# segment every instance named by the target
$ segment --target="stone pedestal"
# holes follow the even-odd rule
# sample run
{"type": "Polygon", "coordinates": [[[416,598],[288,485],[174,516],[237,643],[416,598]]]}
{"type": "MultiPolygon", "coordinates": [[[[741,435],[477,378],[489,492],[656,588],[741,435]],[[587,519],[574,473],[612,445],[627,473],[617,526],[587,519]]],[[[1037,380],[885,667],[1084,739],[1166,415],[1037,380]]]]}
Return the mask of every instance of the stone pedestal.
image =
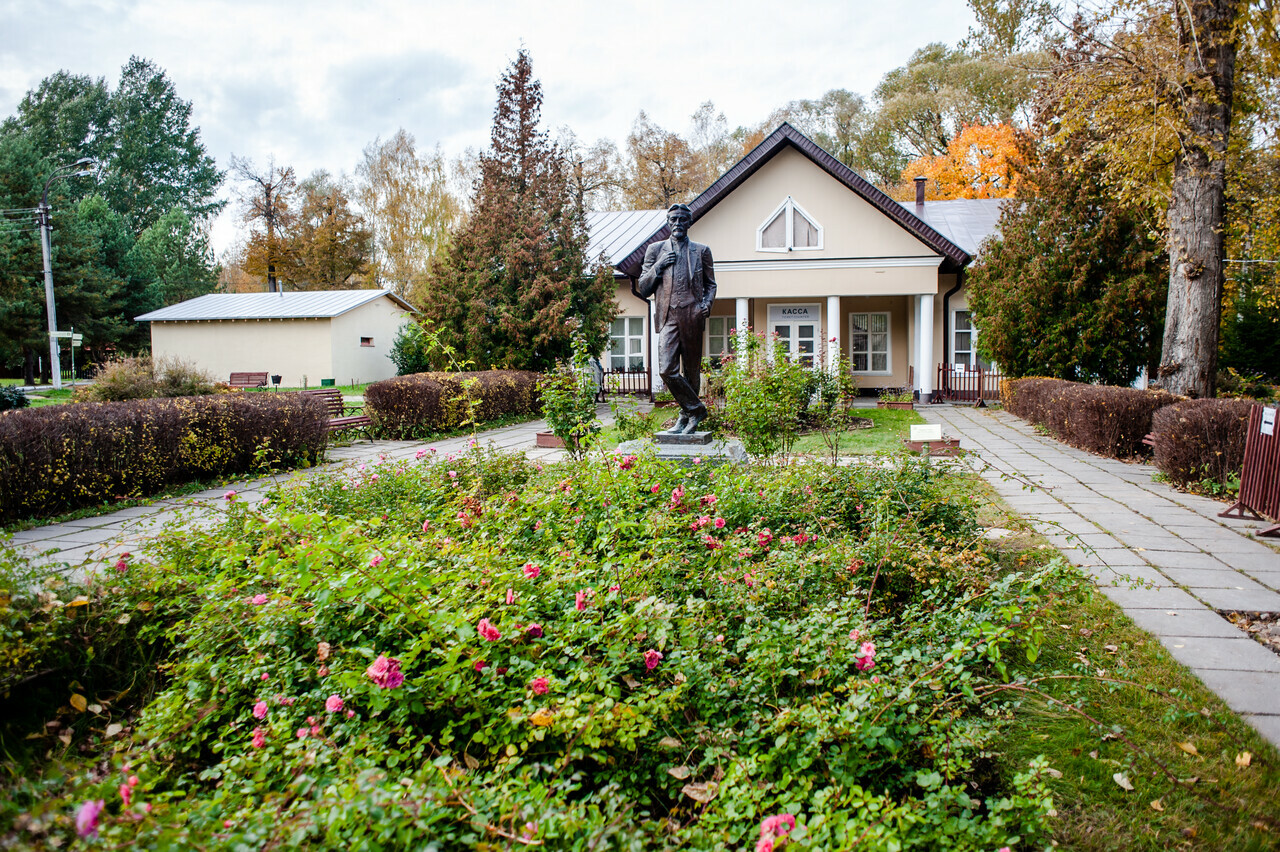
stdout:
{"type": "Polygon", "coordinates": [[[656,457],[661,460],[677,462],[683,464],[693,464],[696,457],[703,463],[720,464],[729,462],[744,463],[747,459],[747,453],[739,440],[713,440],[710,432],[697,432],[690,434],[673,434],[660,432],[654,434],[651,439],[641,439],[624,442],[618,445],[616,452],[623,454],[641,454],[656,450],[656,457]]]}

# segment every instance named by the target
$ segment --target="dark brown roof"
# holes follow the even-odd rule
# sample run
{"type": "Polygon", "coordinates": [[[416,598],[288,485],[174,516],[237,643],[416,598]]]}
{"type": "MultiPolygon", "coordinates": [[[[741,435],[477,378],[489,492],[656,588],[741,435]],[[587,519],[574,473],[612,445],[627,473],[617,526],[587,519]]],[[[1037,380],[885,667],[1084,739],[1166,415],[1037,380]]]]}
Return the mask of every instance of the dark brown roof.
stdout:
{"type": "MultiPolygon", "coordinates": [[[[797,150],[837,180],[944,257],[943,269],[958,269],[968,264],[972,258],[968,253],[848,167],[789,124],[784,122],[741,160],[718,179],[689,205],[694,222],[744,182],[780,151],[789,146],[797,150]]],[[[669,237],[668,226],[664,225],[614,266],[632,278],[639,277],[646,246],[669,237]]]]}

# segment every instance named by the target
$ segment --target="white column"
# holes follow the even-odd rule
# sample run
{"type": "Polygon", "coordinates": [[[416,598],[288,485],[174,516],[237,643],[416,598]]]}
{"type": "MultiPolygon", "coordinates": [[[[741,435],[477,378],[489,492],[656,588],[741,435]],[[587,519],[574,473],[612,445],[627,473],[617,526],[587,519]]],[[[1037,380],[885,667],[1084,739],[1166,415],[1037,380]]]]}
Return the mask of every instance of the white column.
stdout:
{"type": "Polygon", "coordinates": [[[921,353],[922,342],[921,335],[921,312],[920,307],[921,297],[917,295],[911,297],[913,313],[911,328],[910,365],[914,370],[911,390],[919,390],[919,386],[921,353]]]}
{"type": "Polygon", "coordinates": [[[749,298],[735,298],[735,326],[737,338],[737,346],[739,351],[745,351],[747,345],[746,341],[750,326],[749,303],[749,298]]]}
{"type": "Polygon", "coordinates": [[[835,372],[841,356],[841,329],[840,304],[841,300],[839,296],[827,296],[827,350],[828,354],[827,363],[829,371],[835,372]]]}
{"type": "Polygon", "coordinates": [[[921,295],[921,345],[920,364],[917,370],[920,389],[921,403],[929,403],[933,390],[933,384],[936,367],[933,354],[934,346],[934,294],[921,295]]]}

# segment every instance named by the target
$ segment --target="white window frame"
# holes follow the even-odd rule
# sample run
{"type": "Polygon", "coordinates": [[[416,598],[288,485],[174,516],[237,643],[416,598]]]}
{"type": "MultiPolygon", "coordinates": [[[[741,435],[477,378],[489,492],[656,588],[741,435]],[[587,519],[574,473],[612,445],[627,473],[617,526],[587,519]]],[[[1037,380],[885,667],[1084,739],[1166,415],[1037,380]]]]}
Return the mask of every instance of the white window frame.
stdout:
{"type": "MultiPolygon", "coordinates": [[[[792,345],[800,340],[798,334],[788,337],[787,352],[788,357],[799,360],[811,357],[813,362],[810,368],[816,370],[821,369],[824,363],[823,310],[821,303],[770,303],[766,310],[767,332],[771,341],[776,325],[786,325],[797,332],[800,325],[812,325],[814,329],[814,351],[810,353],[792,352],[792,345]],[[780,311],[787,308],[805,308],[814,310],[815,318],[802,320],[772,319],[774,310],[780,311]]],[[[770,358],[775,350],[770,347],[770,358]]]]}
{"type": "Polygon", "coordinates": [[[818,221],[788,195],[784,201],[771,213],[767,216],[756,232],[756,252],[784,253],[794,251],[813,251],[822,250],[824,246],[824,229],[818,221]],[[797,212],[813,225],[817,232],[817,246],[795,246],[794,231],[794,216],[797,212]],[[785,247],[764,247],[763,242],[763,235],[767,227],[777,218],[780,213],[785,215],[786,232],[785,247]]]}
{"type": "MultiPolygon", "coordinates": [[[[971,308],[957,308],[952,310],[950,329],[951,333],[951,361],[953,368],[966,369],[972,371],[977,369],[979,356],[976,347],[979,330],[973,322],[971,308]],[[957,347],[957,335],[962,333],[958,326],[957,320],[960,313],[968,313],[970,327],[967,331],[970,336],[969,349],[962,350],[957,347]],[[969,358],[969,364],[963,368],[958,367],[958,360],[957,355],[961,352],[965,352],[969,358]]],[[[982,369],[991,369],[993,365],[983,364],[982,369]]]]}
{"type": "MultiPolygon", "coordinates": [[[[851,372],[857,375],[876,376],[890,376],[893,372],[893,351],[892,312],[884,311],[855,311],[850,312],[848,316],[848,335],[847,354],[850,362],[851,372]],[[869,316],[880,315],[886,317],[886,352],[886,370],[858,370],[853,365],[853,358],[854,354],[853,343],[856,331],[854,323],[855,316],[869,316]]],[[[872,333],[869,329],[865,332],[868,336],[867,362],[870,369],[874,352],[870,347],[870,337],[872,333]]]]}
{"type": "Polygon", "coordinates": [[[706,329],[704,336],[704,356],[708,358],[732,354],[736,351],[737,333],[731,334],[730,329],[735,331],[736,315],[714,315],[708,317],[706,329]],[[713,354],[711,350],[711,341],[712,337],[724,337],[724,346],[722,352],[713,354]],[[724,333],[720,335],[712,334],[712,323],[721,319],[724,323],[724,333]]]}
{"type": "Polygon", "coordinates": [[[606,370],[619,369],[613,365],[613,358],[620,357],[623,361],[623,369],[630,372],[643,371],[648,368],[648,360],[646,351],[648,335],[645,328],[645,316],[617,316],[613,322],[623,322],[623,333],[621,337],[623,344],[623,354],[617,357],[612,354],[612,342],[619,337],[613,333],[613,326],[611,322],[609,336],[610,346],[605,352],[602,361],[606,370]],[[630,334],[628,330],[632,320],[640,321],[640,332],[637,336],[630,334]],[[626,364],[629,359],[637,355],[641,360],[640,367],[632,368],[626,364]],[[640,349],[638,353],[631,353],[629,343],[633,340],[640,340],[640,349]]]}

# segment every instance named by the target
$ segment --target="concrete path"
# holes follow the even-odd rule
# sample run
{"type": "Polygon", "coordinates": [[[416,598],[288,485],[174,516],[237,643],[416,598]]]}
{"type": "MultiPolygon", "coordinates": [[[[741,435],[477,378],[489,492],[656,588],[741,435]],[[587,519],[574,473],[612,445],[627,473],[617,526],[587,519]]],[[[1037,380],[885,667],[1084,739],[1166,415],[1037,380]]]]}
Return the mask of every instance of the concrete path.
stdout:
{"type": "Polygon", "coordinates": [[[1280,747],[1280,658],[1227,621],[1218,611],[1280,612],[1280,549],[1251,534],[1269,524],[1216,517],[1226,504],[1181,492],[1153,480],[1154,467],[1095,456],[1036,433],[1029,423],[1003,411],[937,404],[916,409],[929,421],[942,424],[944,433],[961,439],[961,448],[972,452],[974,465],[1006,501],[1097,582],[1100,589],[1138,625],[1155,636],[1181,662],[1272,743],[1280,747]]]}
{"type": "MultiPolygon", "coordinates": [[[[239,482],[181,497],[161,500],[149,505],[123,509],[108,514],[38,527],[13,534],[11,545],[53,568],[64,565],[72,573],[89,571],[115,560],[120,553],[136,549],[140,542],[180,516],[188,523],[198,523],[201,514],[221,511],[228,490],[236,490],[236,499],[257,503],[274,485],[298,478],[304,478],[322,470],[332,470],[344,463],[410,459],[422,448],[435,447],[441,455],[465,450],[471,440],[470,435],[428,442],[408,441],[360,441],[347,446],[328,448],[327,462],[309,470],[293,471],[262,478],[239,482]]],[[[483,431],[477,436],[481,445],[522,452],[534,460],[555,460],[564,456],[563,450],[536,449],[535,432],[547,429],[544,421],[539,420],[483,431]]],[[[597,412],[603,422],[612,423],[612,417],[607,405],[597,412]]]]}

